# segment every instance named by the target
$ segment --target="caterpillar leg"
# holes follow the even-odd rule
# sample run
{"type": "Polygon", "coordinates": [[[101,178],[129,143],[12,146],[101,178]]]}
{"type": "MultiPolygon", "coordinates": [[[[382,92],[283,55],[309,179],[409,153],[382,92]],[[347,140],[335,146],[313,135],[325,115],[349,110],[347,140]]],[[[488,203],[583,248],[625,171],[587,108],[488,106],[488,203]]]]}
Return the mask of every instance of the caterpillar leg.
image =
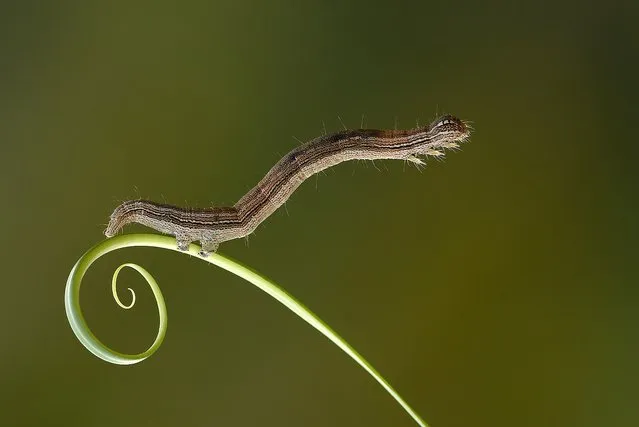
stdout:
{"type": "Polygon", "coordinates": [[[204,257],[208,257],[211,253],[216,252],[220,244],[216,241],[211,239],[212,240],[202,240],[200,241],[202,248],[200,252],[199,251],[200,256],[204,257]]]}
{"type": "Polygon", "coordinates": [[[191,242],[191,240],[187,238],[183,235],[176,234],[177,248],[181,251],[187,251],[189,246],[191,242]]]}

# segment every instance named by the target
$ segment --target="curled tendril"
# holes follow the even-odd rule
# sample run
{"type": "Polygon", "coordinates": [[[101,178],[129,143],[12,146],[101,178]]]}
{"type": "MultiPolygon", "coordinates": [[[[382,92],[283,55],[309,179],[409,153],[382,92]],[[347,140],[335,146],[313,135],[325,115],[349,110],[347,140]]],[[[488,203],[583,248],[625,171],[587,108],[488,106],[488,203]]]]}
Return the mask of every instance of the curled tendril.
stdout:
{"type": "MultiPolygon", "coordinates": [[[[137,271],[141,274],[146,277],[147,275],[150,277],[149,273],[141,267],[135,264],[130,263],[126,263],[117,268],[114,273],[112,279],[112,294],[114,299],[118,305],[122,308],[127,310],[131,308],[135,305],[136,300],[136,296],[135,291],[131,288],[127,288],[130,292],[132,296],[132,300],[130,304],[126,305],[121,302],[117,293],[117,279],[120,271],[125,267],[129,267],[137,271]]],[[[159,297],[162,297],[161,293],[159,297]]]]}
{"type": "Polygon", "coordinates": [[[152,289],[159,313],[159,326],[155,341],[146,351],[138,354],[126,354],[115,351],[106,346],[92,333],[83,316],[80,306],[79,295],[82,278],[93,262],[108,252],[127,247],[152,247],[168,249],[181,253],[187,252],[201,260],[214,264],[250,282],[288,308],[324,335],[347,354],[374,378],[402,407],[420,426],[429,427],[421,418],[374,368],[342,338],[318,317],[288,293],[261,275],[231,259],[216,253],[204,258],[198,256],[200,247],[192,243],[186,252],[178,251],[174,238],[155,234],[129,234],[114,237],[103,241],[87,251],[77,262],[71,271],[65,288],[65,307],[68,320],[72,329],[79,340],[89,351],[99,358],[112,364],[128,365],[137,363],[151,356],[162,343],[167,328],[167,314],[163,296],[154,278],[144,269],[136,264],[128,263],[119,266],[113,274],[112,283],[112,293],[117,304],[126,310],[134,306],[136,297],[132,289],[128,288],[132,296],[132,302],[128,305],[123,304],[116,293],[118,273],[126,267],[136,270],[147,282],[152,289]]]}

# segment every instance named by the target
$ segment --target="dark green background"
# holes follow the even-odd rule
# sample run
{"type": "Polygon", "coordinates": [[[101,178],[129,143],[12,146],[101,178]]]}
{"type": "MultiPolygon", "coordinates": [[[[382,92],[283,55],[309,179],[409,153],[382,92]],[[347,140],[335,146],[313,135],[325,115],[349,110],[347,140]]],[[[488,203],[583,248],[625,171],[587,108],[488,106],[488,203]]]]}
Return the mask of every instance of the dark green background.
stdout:
{"type": "Polygon", "coordinates": [[[106,257],[89,272],[82,293],[83,309],[96,335],[120,351],[141,351],[153,338],[157,320],[151,296],[135,273],[124,272],[122,285],[138,289],[136,310],[120,311],[110,298],[110,274],[120,261],[135,261],[151,270],[163,289],[169,310],[169,329],[163,348],[148,360],[132,367],[113,366],[94,358],[75,338],[64,315],[63,290],[68,271],[85,250],[100,240],[110,211],[122,200],[141,197],[183,205],[232,204],[298,141],[319,136],[324,121],[329,132],[341,129],[338,114],[347,126],[378,128],[413,127],[444,111],[474,122],[476,131],[461,152],[449,154],[445,162],[431,161],[422,173],[399,162],[343,164],[304,184],[249,240],[225,243],[220,250],[276,280],[338,331],[374,365],[432,426],[631,426],[639,424],[638,149],[637,135],[639,74],[637,2],[510,2],[230,1],[219,2],[14,2],[0,6],[0,183],[2,238],[2,307],[0,315],[0,425],[141,426],[412,426],[413,422],[376,382],[326,339],[255,288],[228,273],[188,257],[155,249],[126,250],[106,257]]]}

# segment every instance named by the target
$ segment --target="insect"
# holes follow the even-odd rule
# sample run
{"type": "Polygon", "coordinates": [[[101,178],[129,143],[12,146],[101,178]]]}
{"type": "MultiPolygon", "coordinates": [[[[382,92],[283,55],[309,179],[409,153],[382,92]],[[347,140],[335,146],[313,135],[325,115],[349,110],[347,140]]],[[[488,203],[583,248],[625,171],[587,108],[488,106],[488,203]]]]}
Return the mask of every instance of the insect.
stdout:
{"type": "Polygon", "coordinates": [[[454,149],[469,138],[471,129],[467,123],[453,116],[445,115],[427,126],[409,130],[381,130],[367,129],[347,130],[314,139],[292,150],[276,163],[258,184],[250,190],[232,207],[184,208],[142,200],[126,201],[116,208],[105,231],[106,237],[112,237],[128,223],[139,223],[162,233],[175,235],[179,250],[186,250],[191,242],[200,241],[202,248],[200,255],[206,256],[217,250],[220,243],[249,235],[268,217],[284,203],[304,180],[321,171],[342,162],[353,160],[401,159],[419,165],[424,165],[422,158],[429,156],[440,157],[444,155],[444,149],[454,149]]]}

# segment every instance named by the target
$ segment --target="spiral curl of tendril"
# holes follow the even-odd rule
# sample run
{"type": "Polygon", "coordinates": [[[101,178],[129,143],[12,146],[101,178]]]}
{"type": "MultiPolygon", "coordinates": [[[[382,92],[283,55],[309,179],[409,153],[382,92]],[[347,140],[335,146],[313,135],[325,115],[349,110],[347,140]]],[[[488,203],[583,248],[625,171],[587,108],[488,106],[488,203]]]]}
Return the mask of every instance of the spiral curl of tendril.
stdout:
{"type": "Polygon", "coordinates": [[[138,354],[124,354],[111,349],[105,345],[92,333],[83,316],[80,306],[80,289],[82,278],[92,263],[102,256],[112,251],[128,247],[156,247],[189,254],[200,260],[208,262],[224,269],[248,281],[278,301],[300,317],[325,336],[347,354],[374,378],[402,407],[420,426],[429,427],[421,418],[371,365],[342,338],[310,310],[285,291],[269,280],[234,260],[216,253],[204,258],[197,255],[201,248],[197,245],[191,244],[187,251],[178,251],[174,237],[151,234],[128,234],[114,237],[101,242],[90,249],[79,259],[72,269],[66,284],[65,295],[65,309],[70,326],[78,339],[89,351],[99,358],[112,364],[127,365],[138,363],[152,355],[162,343],[167,327],[167,314],[165,302],[159,287],[153,277],[144,269],[136,264],[126,263],[116,268],[112,280],[112,292],[117,305],[128,310],[135,304],[135,292],[129,288],[133,301],[128,305],[123,304],[117,294],[116,287],[119,272],[126,267],[134,269],[146,280],[154,295],[159,313],[159,326],[155,340],[147,350],[138,354]]]}

